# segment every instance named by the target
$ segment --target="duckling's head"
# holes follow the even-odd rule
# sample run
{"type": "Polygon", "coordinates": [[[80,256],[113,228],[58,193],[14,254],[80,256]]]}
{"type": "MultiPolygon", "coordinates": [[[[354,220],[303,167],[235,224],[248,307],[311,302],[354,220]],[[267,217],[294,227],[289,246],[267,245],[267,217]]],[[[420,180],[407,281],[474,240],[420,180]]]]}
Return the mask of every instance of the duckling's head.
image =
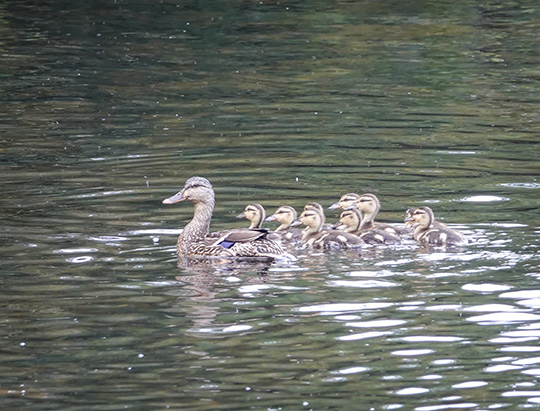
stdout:
{"type": "Polygon", "coordinates": [[[357,231],[360,227],[362,220],[362,216],[360,211],[355,208],[351,208],[351,209],[343,211],[340,216],[340,223],[346,226],[345,231],[350,232],[357,231]]]}
{"type": "Polygon", "coordinates": [[[325,222],[324,214],[321,213],[318,209],[314,208],[309,208],[304,210],[301,214],[299,219],[301,223],[307,227],[307,231],[315,233],[320,231],[325,222]]]}
{"type": "Polygon", "coordinates": [[[375,214],[379,211],[380,207],[380,203],[377,197],[373,194],[363,194],[357,199],[356,204],[356,208],[363,212],[367,214],[375,214]]]}
{"type": "Polygon", "coordinates": [[[408,208],[405,213],[405,217],[404,222],[405,220],[405,225],[410,227],[415,225],[416,223],[413,218],[413,214],[416,209],[414,208],[408,208]]]}
{"type": "Polygon", "coordinates": [[[292,223],[296,221],[297,217],[297,212],[293,207],[287,206],[280,206],[274,214],[266,218],[265,221],[277,221],[283,225],[279,228],[285,229],[291,226],[292,223]]]}
{"type": "Polygon", "coordinates": [[[418,224],[422,227],[427,228],[431,225],[434,220],[434,214],[431,208],[426,206],[423,206],[412,210],[410,220],[407,220],[418,224]]]}
{"type": "Polygon", "coordinates": [[[324,210],[320,203],[314,202],[309,202],[311,203],[306,204],[304,208],[304,211],[309,210],[315,210],[320,213],[324,216],[324,210]]]}
{"type": "Polygon", "coordinates": [[[161,201],[164,204],[173,204],[179,202],[188,200],[194,203],[204,202],[213,203],[214,201],[214,190],[210,182],[206,178],[195,176],[188,179],[185,183],[181,191],[174,195],[161,201]]]}
{"type": "Polygon", "coordinates": [[[250,228],[261,228],[263,222],[266,216],[265,210],[263,206],[257,203],[249,204],[245,207],[243,212],[236,217],[236,218],[240,219],[244,218],[248,219],[251,223],[250,228]]]}
{"type": "Polygon", "coordinates": [[[342,195],[340,199],[337,203],[332,204],[329,208],[330,210],[339,209],[343,209],[345,210],[355,206],[356,202],[360,196],[358,194],[354,193],[348,193],[343,195],[342,195]]]}

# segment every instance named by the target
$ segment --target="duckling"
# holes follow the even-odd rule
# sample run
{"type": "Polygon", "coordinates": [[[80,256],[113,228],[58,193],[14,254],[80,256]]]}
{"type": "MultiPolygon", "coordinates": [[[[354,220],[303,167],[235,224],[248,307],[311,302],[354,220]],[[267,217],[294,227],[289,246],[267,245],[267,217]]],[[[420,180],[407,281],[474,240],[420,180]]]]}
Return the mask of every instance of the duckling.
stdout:
{"type": "Polygon", "coordinates": [[[359,236],[365,243],[372,244],[397,244],[401,243],[400,237],[387,231],[373,227],[370,229],[361,229],[362,215],[358,209],[354,208],[346,210],[341,213],[339,223],[346,227],[343,231],[359,236]]]}
{"type": "MultiPolygon", "coordinates": [[[[410,208],[406,210],[405,215],[404,223],[406,227],[408,227],[412,230],[414,231],[414,228],[419,224],[412,218],[416,208],[410,208]]],[[[436,220],[432,222],[432,226],[436,228],[446,227],[446,225],[436,220]]]]}
{"type": "Polygon", "coordinates": [[[358,194],[354,193],[349,193],[342,195],[339,201],[329,206],[329,210],[342,209],[344,210],[349,208],[353,206],[355,206],[356,202],[360,196],[358,194]]]}
{"type": "Polygon", "coordinates": [[[355,203],[356,208],[364,214],[361,226],[361,230],[365,230],[375,228],[380,229],[401,237],[406,236],[411,234],[411,229],[408,227],[398,227],[390,224],[375,222],[374,219],[380,209],[380,203],[377,197],[373,194],[362,194],[355,203]]]}
{"type": "Polygon", "coordinates": [[[247,218],[251,223],[248,229],[257,229],[262,228],[262,224],[265,219],[266,215],[265,210],[263,206],[257,203],[249,204],[245,207],[243,212],[236,217],[238,219],[247,218]]]}
{"type": "Polygon", "coordinates": [[[324,231],[322,228],[325,221],[324,214],[315,208],[309,208],[300,214],[300,220],[302,224],[306,225],[302,235],[302,244],[316,248],[330,249],[331,248],[356,248],[365,245],[364,241],[355,235],[338,230],[324,231]]]}
{"type": "Polygon", "coordinates": [[[179,258],[190,257],[230,257],[276,259],[295,260],[295,257],[284,251],[278,243],[268,238],[268,230],[260,229],[237,229],[225,231],[222,235],[213,238],[209,233],[210,224],[215,204],[215,195],[213,187],[206,178],[196,176],[188,179],[180,192],[163,200],[163,204],[171,204],[188,200],[194,204],[194,214],[192,219],[184,228],[183,232],[179,235],[177,243],[177,251],[179,258]]]}
{"type": "Polygon", "coordinates": [[[265,219],[266,222],[273,221],[277,221],[282,224],[274,230],[274,234],[275,233],[281,236],[281,240],[287,242],[296,243],[301,241],[302,234],[302,230],[298,229],[292,228],[292,224],[296,221],[297,217],[297,212],[293,207],[287,206],[280,206],[273,215],[271,215],[265,219]]]}
{"type": "MultiPolygon", "coordinates": [[[[304,211],[310,210],[314,210],[320,213],[323,217],[324,221],[321,229],[324,230],[332,230],[336,228],[334,225],[325,222],[325,218],[324,209],[320,203],[314,202],[309,202],[311,203],[307,203],[304,207],[304,211]]],[[[293,225],[298,225],[302,222],[298,221],[293,225]]]]}
{"type": "Polygon", "coordinates": [[[430,207],[422,206],[411,211],[408,221],[415,221],[413,237],[416,241],[423,244],[438,246],[452,245],[456,244],[465,243],[465,238],[461,233],[446,226],[445,224],[435,221],[434,213],[430,207]]]}

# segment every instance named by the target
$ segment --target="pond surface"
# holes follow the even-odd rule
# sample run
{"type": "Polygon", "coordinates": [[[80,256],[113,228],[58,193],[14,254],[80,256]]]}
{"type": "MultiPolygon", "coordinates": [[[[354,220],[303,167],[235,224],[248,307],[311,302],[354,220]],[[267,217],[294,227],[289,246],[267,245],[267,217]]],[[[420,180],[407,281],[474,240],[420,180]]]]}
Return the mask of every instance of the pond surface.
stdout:
{"type": "MultiPolygon", "coordinates": [[[[537,1],[438,2],[432,1],[171,1],[114,1],[4,1],[0,6],[0,103],[1,236],[0,399],[3,409],[47,410],[52,409],[252,409],[473,410],[529,408],[540,405],[540,195],[540,64],[539,55],[540,7],[537,1]],[[216,188],[217,201],[212,230],[245,226],[234,218],[250,201],[263,204],[269,214],[284,203],[300,209],[311,200],[328,207],[346,192],[376,193],[382,202],[381,221],[402,222],[406,208],[429,204],[439,219],[468,235],[469,245],[447,249],[427,249],[411,243],[365,250],[320,252],[291,248],[299,260],[291,264],[176,267],[175,239],[192,214],[191,204],[162,205],[192,174],[208,177],[216,188]]],[[[338,213],[327,211],[327,221],[337,221],[338,213]]]]}

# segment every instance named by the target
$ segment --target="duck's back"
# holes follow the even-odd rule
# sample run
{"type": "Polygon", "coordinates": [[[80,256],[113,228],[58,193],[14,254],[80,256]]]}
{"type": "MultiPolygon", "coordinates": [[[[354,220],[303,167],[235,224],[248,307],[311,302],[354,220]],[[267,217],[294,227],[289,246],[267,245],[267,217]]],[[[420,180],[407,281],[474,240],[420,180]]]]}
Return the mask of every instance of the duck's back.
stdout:
{"type": "Polygon", "coordinates": [[[340,230],[332,230],[330,231],[322,231],[314,234],[305,239],[304,243],[315,248],[329,249],[340,248],[356,248],[364,246],[365,242],[357,236],[340,230]]]}

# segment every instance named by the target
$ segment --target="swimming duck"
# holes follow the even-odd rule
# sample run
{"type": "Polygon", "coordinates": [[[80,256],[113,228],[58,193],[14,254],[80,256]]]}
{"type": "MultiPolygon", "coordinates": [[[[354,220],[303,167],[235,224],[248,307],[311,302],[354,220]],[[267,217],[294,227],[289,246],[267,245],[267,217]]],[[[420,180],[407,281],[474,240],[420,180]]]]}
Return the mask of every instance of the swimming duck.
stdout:
{"type": "Polygon", "coordinates": [[[192,219],[184,228],[177,241],[177,251],[179,257],[245,257],[296,259],[284,251],[278,243],[268,238],[268,230],[260,229],[237,229],[224,231],[222,235],[215,237],[209,236],[209,228],[215,204],[215,194],[212,185],[206,178],[195,176],[188,179],[180,192],[164,200],[162,204],[171,204],[188,200],[194,204],[194,214],[192,219]]]}
{"type": "MultiPolygon", "coordinates": [[[[325,222],[325,218],[324,209],[320,203],[316,202],[310,202],[305,205],[303,211],[312,210],[319,212],[322,215],[323,219],[323,223],[321,229],[324,230],[332,230],[337,228],[333,225],[325,222]]],[[[301,224],[301,221],[297,220],[293,225],[297,225],[301,224]]]]}
{"type": "Polygon", "coordinates": [[[293,243],[301,241],[302,234],[302,230],[293,228],[291,227],[293,223],[297,220],[297,212],[293,207],[289,206],[282,206],[277,209],[273,215],[271,215],[264,220],[268,222],[273,221],[278,221],[281,225],[274,230],[274,234],[275,233],[281,236],[282,241],[290,242],[293,243]]]}
{"type": "Polygon", "coordinates": [[[407,217],[408,221],[415,221],[413,238],[420,243],[436,246],[441,246],[465,243],[465,237],[459,232],[448,227],[444,224],[436,221],[432,209],[426,206],[422,206],[411,211],[409,217],[407,217]]]}
{"type": "Polygon", "coordinates": [[[334,248],[353,248],[360,247],[365,244],[363,240],[352,234],[339,230],[334,230],[326,231],[322,229],[325,221],[324,214],[315,208],[309,208],[300,214],[300,220],[302,224],[306,225],[302,235],[302,244],[316,248],[321,248],[325,249],[334,248]]]}
{"type": "Polygon", "coordinates": [[[341,213],[339,223],[345,227],[344,231],[355,235],[361,238],[365,243],[372,244],[397,244],[401,243],[400,237],[387,231],[373,227],[369,229],[361,229],[362,219],[362,215],[360,211],[354,207],[348,210],[345,210],[341,213]]]}
{"type": "Polygon", "coordinates": [[[411,232],[410,227],[398,227],[390,224],[375,222],[375,217],[380,209],[380,203],[377,197],[373,194],[363,194],[356,200],[355,207],[363,213],[362,223],[360,228],[363,230],[375,228],[384,230],[394,235],[400,236],[410,236],[411,232]]]}
{"type": "Polygon", "coordinates": [[[342,209],[347,209],[353,206],[355,206],[356,202],[360,196],[358,194],[354,193],[348,193],[343,195],[342,195],[339,201],[329,206],[329,210],[342,209]]]}
{"type": "Polygon", "coordinates": [[[262,228],[262,224],[265,219],[266,215],[265,210],[263,206],[257,203],[249,204],[245,207],[243,212],[236,217],[238,219],[247,218],[251,223],[248,229],[257,229],[262,228]]]}

